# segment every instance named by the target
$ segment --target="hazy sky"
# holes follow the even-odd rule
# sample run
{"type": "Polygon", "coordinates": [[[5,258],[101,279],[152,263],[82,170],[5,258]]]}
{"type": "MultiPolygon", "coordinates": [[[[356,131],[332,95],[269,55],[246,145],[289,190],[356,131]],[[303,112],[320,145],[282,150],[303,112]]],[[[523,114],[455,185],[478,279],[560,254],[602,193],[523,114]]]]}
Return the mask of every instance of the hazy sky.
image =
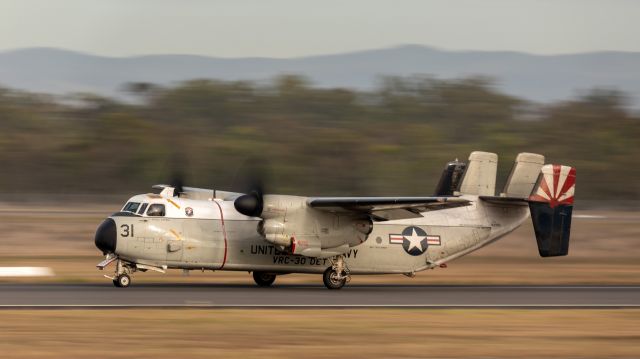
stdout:
{"type": "Polygon", "coordinates": [[[242,0],[226,1],[204,0],[0,0],[0,50],[38,46],[55,47],[113,56],[166,53],[198,54],[225,57],[261,56],[266,57],[288,57],[341,52],[406,44],[424,44],[446,49],[511,50],[542,54],[568,53],[604,50],[640,51],[640,1],[632,0],[397,0],[314,0],[242,0]]]}

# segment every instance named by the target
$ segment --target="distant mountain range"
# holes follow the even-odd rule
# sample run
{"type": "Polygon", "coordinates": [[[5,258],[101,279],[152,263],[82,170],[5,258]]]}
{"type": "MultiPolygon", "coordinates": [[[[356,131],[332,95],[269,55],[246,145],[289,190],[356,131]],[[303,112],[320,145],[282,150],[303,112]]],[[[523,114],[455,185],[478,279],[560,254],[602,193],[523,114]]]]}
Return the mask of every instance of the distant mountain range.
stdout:
{"type": "Polygon", "coordinates": [[[634,107],[640,106],[640,53],[618,52],[603,52],[563,55],[543,56],[512,52],[462,51],[448,51],[422,46],[410,46],[397,47],[339,54],[283,59],[261,58],[219,58],[190,55],[154,55],[119,58],[97,56],[58,49],[44,48],[22,49],[0,53],[0,86],[58,94],[89,91],[105,95],[123,97],[122,85],[129,82],[148,82],[165,85],[196,78],[209,78],[225,80],[267,80],[284,73],[305,75],[316,85],[324,87],[340,87],[366,89],[374,88],[380,76],[389,75],[409,76],[419,74],[445,79],[480,75],[494,78],[499,89],[506,93],[535,101],[544,102],[568,99],[582,91],[596,87],[623,90],[634,107]]]}

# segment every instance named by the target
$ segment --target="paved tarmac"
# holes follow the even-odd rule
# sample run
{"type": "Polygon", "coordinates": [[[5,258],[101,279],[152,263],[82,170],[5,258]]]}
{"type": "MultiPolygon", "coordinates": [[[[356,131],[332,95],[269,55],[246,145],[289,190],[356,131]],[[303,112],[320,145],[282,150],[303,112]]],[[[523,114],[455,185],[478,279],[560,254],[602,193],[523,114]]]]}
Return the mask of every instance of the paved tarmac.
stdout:
{"type": "Polygon", "coordinates": [[[503,308],[607,308],[640,307],[640,286],[502,286],[382,285],[347,285],[341,290],[327,290],[323,285],[275,285],[266,289],[251,285],[229,284],[133,284],[127,288],[116,288],[110,282],[102,284],[0,284],[0,308],[37,308],[114,307],[222,307],[226,308],[265,307],[414,307],[437,308],[503,308]]]}

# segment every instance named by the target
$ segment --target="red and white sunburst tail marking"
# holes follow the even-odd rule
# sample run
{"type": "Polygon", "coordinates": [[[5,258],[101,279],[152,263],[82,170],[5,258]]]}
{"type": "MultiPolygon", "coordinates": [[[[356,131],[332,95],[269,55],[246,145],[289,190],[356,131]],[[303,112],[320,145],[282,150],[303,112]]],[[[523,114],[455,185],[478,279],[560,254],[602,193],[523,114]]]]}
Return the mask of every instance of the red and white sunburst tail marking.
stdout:
{"type": "Polygon", "coordinates": [[[536,186],[528,200],[538,202],[547,202],[552,209],[559,205],[572,205],[574,201],[576,173],[575,168],[569,166],[557,165],[546,165],[542,167],[536,186]]]}

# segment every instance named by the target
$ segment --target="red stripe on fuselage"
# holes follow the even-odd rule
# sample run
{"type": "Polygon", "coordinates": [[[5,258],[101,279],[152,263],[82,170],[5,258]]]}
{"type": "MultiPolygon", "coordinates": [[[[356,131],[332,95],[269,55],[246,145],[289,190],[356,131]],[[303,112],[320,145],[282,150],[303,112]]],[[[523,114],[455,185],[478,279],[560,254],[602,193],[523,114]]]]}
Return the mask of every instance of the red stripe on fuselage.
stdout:
{"type": "Polygon", "coordinates": [[[219,203],[214,200],[213,202],[217,205],[220,211],[221,221],[222,230],[224,239],[224,255],[222,264],[218,270],[219,270],[223,269],[226,263],[227,257],[227,247],[228,249],[227,241],[227,237],[223,211],[219,203]]]}

